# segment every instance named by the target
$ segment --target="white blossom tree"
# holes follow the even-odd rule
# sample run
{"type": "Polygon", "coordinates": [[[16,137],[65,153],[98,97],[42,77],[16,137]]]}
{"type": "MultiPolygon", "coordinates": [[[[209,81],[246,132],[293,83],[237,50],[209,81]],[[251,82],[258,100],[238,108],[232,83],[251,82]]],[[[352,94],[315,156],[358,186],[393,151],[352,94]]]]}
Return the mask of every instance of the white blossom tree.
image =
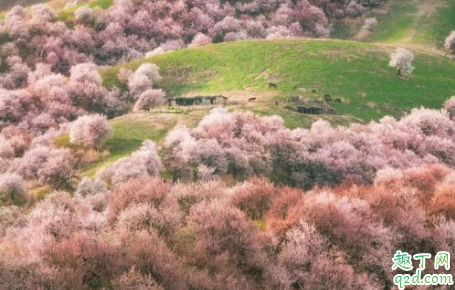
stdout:
{"type": "Polygon", "coordinates": [[[397,69],[397,75],[401,77],[404,73],[408,74],[411,74],[415,68],[412,64],[412,63],[414,59],[414,55],[410,50],[403,48],[405,47],[400,47],[395,50],[391,55],[391,59],[389,63],[389,66],[397,69]]]}
{"type": "Polygon", "coordinates": [[[451,31],[451,33],[447,37],[445,40],[445,41],[444,45],[447,51],[446,57],[450,52],[450,54],[455,55],[455,31],[451,31]]]}
{"type": "Polygon", "coordinates": [[[79,118],[74,122],[70,129],[70,142],[74,144],[80,144],[87,148],[100,148],[104,143],[110,134],[112,130],[111,126],[105,117],[101,115],[87,115],[79,118]]]}

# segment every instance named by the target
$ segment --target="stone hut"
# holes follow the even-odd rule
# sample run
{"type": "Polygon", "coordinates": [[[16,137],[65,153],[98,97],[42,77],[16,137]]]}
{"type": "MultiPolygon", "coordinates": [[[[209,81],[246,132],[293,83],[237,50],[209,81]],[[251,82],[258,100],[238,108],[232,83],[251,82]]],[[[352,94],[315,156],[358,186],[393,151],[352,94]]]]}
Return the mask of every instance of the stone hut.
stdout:
{"type": "Polygon", "coordinates": [[[184,97],[180,97],[176,98],[168,99],[168,106],[191,106],[212,105],[226,105],[229,98],[222,95],[216,95],[214,96],[206,96],[184,97]]]}
{"type": "Polygon", "coordinates": [[[304,114],[318,115],[324,112],[324,109],[320,107],[311,106],[305,107],[307,106],[298,106],[297,109],[298,112],[304,114]]]}

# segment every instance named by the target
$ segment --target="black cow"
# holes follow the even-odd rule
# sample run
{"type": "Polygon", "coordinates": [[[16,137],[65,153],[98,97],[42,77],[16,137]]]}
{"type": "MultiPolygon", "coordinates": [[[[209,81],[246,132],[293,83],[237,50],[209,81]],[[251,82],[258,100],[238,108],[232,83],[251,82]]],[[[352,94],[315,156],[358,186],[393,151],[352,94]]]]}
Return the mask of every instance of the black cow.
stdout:
{"type": "Polygon", "coordinates": [[[331,102],[332,101],[332,97],[330,95],[326,94],[324,97],[324,100],[327,102],[331,102]]]}

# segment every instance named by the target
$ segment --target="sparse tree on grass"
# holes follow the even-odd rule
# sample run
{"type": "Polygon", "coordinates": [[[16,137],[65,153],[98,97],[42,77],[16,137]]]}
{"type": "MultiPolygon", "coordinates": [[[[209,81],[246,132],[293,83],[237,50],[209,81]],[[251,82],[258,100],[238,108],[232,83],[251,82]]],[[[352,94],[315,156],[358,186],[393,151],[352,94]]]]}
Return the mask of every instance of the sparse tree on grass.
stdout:
{"type": "Polygon", "coordinates": [[[391,59],[389,63],[389,66],[397,69],[397,74],[398,76],[402,76],[404,74],[411,74],[415,68],[412,64],[412,63],[414,59],[414,55],[411,51],[404,48],[405,47],[401,47],[397,49],[391,54],[391,59]]]}
{"type": "Polygon", "coordinates": [[[455,31],[451,31],[451,32],[447,38],[445,39],[445,43],[444,45],[447,51],[446,56],[449,54],[454,55],[455,55],[455,31]]]}

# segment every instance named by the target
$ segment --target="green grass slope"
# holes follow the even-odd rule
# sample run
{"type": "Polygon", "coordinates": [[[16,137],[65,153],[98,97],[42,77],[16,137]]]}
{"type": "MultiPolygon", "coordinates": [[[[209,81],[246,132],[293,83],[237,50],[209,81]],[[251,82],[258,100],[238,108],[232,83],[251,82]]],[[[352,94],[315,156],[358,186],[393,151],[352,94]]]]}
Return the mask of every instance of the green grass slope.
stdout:
{"type": "Polygon", "coordinates": [[[402,41],[412,35],[417,24],[417,20],[419,17],[419,8],[418,10],[419,1],[413,0],[392,0],[387,5],[386,10],[389,11],[385,14],[372,14],[377,18],[379,22],[378,26],[375,29],[373,34],[367,38],[368,41],[383,42],[390,42],[390,43],[402,41]]]}
{"type": "Polygon", "coordinates": [[[74,145],[70,144],[68,135],[64,135],[56,139],[54,142],[56,146],[70,148],[79,158],[81,167],[79,168],[82,176],[94,177],[98,169],[102,168],[131,153],[139,148],[145,139],[149,139],[156,142],[160,145],[169,131],[179,124],[185,125],[189,127],[194,127],[208,112],[208,110],[182,111],[177,111],[171,112],[167,110],[165,111],[143,112],[130,114],[110,120],[112,126],[113,132],[104,145],[102,151],[87,151],[74,145]]]}
{"type": "Polygon", "coordinates": [[[367,41],[417,45],[423,45],[442,49],[445,37],[449,34],[451,30],[455,30],[455,0],[391,0],[379,9],[371,11],[368,16],[377,18],[379,23],[374,32],[363,40],[367,41]]]}
{"type": "Polygon", "coordinates": [[[195,49],[186,49],[108,69],[101,72],[106,86],[119,85],[116,76],[119,69],[123,67],[134,69],[144,62],[156,63],[161,69],[163,80],[157,85],[167,91],[170,97],[191,93],[202,93],[207,94],[224,92],[229,98],[229,91],[251,91],[257,94],[259,99],[262,93],[271,91],[268,87],[268,82],[275,82],[279,85],[279,90],[272,90],[276,96],[256,110],[266,112],[270,111],[288,115],[287,110],[272,108],[275,100],[283,104],[287,97],[298,95],[308,99],[315,99],[327,94],[344,101],[340,104],[330,104],[337,112],[336,116],[349,116],[366,122],[387,115],[399,116],[414,107],[423,106],[431,108],[440,108],[445,99],[455,94],[455,63],[443,57],[422,52],[416,52],[415,71],[410,77],[398,78],[393,68],[388,67],[389,54],[395,47],[345,41],[296,39],[273,41],[248,41],[218,44],[195,49]]]}
{"type": "Polygon", "coordinates": [[[450,31],[455,30],[455,0],[442,0],[443,4],[442,2],[437,8],[433,14],[426,14],[423,18],[419,25],[420,28],[415,37],[415,42],[420,43],[427,43],[436,45],[438,47],[442,48],[445,38],[449,35],[450,31]]]}

